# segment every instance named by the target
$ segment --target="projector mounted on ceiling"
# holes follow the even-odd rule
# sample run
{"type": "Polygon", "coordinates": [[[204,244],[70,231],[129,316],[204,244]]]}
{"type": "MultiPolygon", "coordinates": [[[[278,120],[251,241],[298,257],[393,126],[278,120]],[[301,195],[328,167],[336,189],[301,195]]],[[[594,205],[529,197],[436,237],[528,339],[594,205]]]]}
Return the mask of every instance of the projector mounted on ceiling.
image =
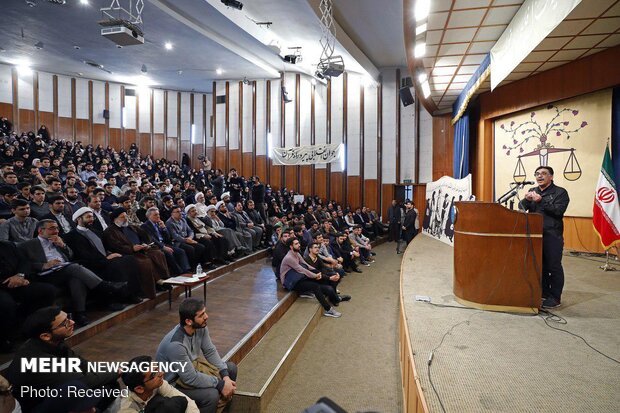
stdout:
{"type": "Polygon", "coordinates": [[[140,44],[144,44],[144,37],[134,30],[132,30],[124,26],[113,26],[111,27],[106,27],[101,29],[101,35],[106,38],[121,46],[127,46],[140,44]]]}

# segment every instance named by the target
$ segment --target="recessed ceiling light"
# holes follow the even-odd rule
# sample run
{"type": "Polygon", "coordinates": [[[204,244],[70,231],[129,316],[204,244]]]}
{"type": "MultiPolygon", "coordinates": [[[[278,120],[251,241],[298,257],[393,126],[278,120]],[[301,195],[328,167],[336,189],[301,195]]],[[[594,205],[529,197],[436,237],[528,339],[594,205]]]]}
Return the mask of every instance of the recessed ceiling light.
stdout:
{"type": "Polygon", "coordinates": [[[425,42],[421,42],[421,43],[416,44],[414,50],[414,56],[415,58],[419,58],[424,56],[426,52],[426,46],[425,42]]]}
{"type": "Polygon", "coordinates": [[[423,92],[424,98],[428,98],[428,95],[429,97],[431,93],[430,88],[428,81],[426,81],[421,84],[423,92]]]}
{"type": "Polygon", "coordinates": [[[83,5],[87,5],[89,4],[88,0],[80,0],[80,3],[83,5]]]}
{"type": "Polygon", "coordinates": [[[416,36],[423,33],[427,31],[427,23],[425,23],[421,25],[416,27],[416,36]]]}
{"type": "Polygon", "coordinates": [[[16,68],[17,70],[19,75],[25,76],[30,75],[32,74],[32,70],[30,66],[31,62],[25,59],[23,59],[16,62],[16,68]]]}
{"type": "Polygon", "coordinates": [[[420,21],[427,18],[429,14],[430,8],[430,0],[417,0],[414,9],[414,14],[416,21],[420,21]]]}
{"type": "Polygon", "coordinates": [[[420,84],[426,81],[427,80],[427,76],[426,72],[421,72],[418,76],[418,80],[420,83],[420,84]]]}
{"type": "Polygon", "coordinates": [[[223,69],[219,68],[217,69],[216,70],[216,74],[218,75],[222,75],[224,73],[223,69]]]}
{"type": "Polygon", "coordinates": [[[165,46],[164,44],[166,50],[172,50],[173,48],[173,44],[170,42],[165,42],[165,46]]]}

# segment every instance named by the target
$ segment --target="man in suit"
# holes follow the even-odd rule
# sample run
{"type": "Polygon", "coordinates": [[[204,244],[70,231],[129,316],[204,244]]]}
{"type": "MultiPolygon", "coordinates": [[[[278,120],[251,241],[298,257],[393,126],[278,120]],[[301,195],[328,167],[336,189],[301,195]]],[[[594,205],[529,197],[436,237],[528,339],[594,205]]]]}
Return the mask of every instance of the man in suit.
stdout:
{"type": "Polygon", "coordinates": [[[320,224],[319,220],[315,214],[312,206],[308,206],[307,211],[307,212],[304,216],[304,221],[306,228],[311,228],[314,223],[320,224]]]}
{"type": "Polygon", "coordinates": [[[405,204],[406,211],[402,227],[403,233],[403,237],[407,243],[407,244],[417,235],[417,231],[415,227],[415,223],[417,218],[417,215],[414,209],[413,201],[407,200],[405,204]]]}
{"type": "Polygon", "coordinates": [[[138,261],[142,290],[148,298],[155,298],[155,285],[161,285],[163,279],[169,278],[169,272],[164,253],[157,248],[150,238],[146,232],[139,227],[128,224],[126,209],[121,207],[113,210],[110,216],[112,220],[112,224],[103,232],[103,238],[104,244],[107,250],[121,254],[134,256],[138,261]]]}
{"type": "Polygon", "coordinates": [[[193,232],[189,227],[182,215],[181,208],[177,206],[173,206],[171,210],[171,216],[166,222],[166,226],[172,238],[173,245],[184,250],[192,266],[200,265],[205,268],[211,270],[217,268],[212,263],[215,253],[215,248],[212,242],[207,243],[202,243],[196,240],[193,232]]]}
{"type": "Polygon", "coordinates": [[[65,201],[63,197],[59,195],[55,195],[48,198],[50,211],[49,214],[42,216],[40,220],[50,219],[55,221],[58,225],[59,232],[60,236],[63,236],[69,232],[74,228],[74,225],[69,217],[65,213],[65,201]]]}
{"type": "Polygon", "coordinates": [[[111,223],[109,213],[102,209],[101,199],[98,195],[90,194],[88,200],[88,206],[91,210],[93,214],[94,222],[93,220],[92,228],[100,232],[104,232],[111,223]]]}
{"type": "Polygon", "coordinates": [[[237,225],[244,231],[250,232],[253,242],[253,249],[258,250],[260,245],[263,233],[263,228],[255,225],[248,215],[243,209],[243,203],[239,201],[235,203],[234,209],[233,216],[237,221],[237,225]]]}
{"type": "Polygon", "coordinates": [[[172,275],[177,275],[189,272],[191,268],[188,258],[184,250],[173,245],[171,237],[163,220],[161,219],[160,212],[156,207],[151,207],[146,212],[146,222],[140,226],[150,237],[153,241],[165,255],[169,270],[172,275]]]}
{"type": "Polygon", "coordinates": [[[388,209],[388,220],[389,224],[388,241],[394,241],[398,242],[400,238],[401,224],[401,208],[396,200],[392,200],[391,206],[388,209]]]}
{"type": "Polygon", "coordinates": [[[28,265],[28,272],[37,274],[40,281],[49,283],[61,288],[68,288],[70,294],[76,323],[81,326],[90,323],[85,313],[86,297],[91,290],[97,294],[108,298],[124,296],[128,283],[113,283],[104,281],[90,270],[77,263],[71,261],[74,252],[67,246],[59,235],[59,227],[56,221],[49,219],[42,219],[37,226],[37,237],[19,245],[19,249],[28,265]]]}
{"type": "Polygon", "coordinates": [[[19,317],[24,317],[41,307],[52,305],[56,294],[56,289],[50,284],[39,282],[34,282],[30,274],[26,275],[27,269],[27,263],[22,257],[14,243],[7,241],[0,241],[0,314],[4,315],[0,319],[0,353],[10,352],[12,348],[11,338],[10,334],[14,331],[19,317]]]}
{"type": "Polygon", "coordinates": [[[139,268],[136,259],[131,256],[126,256],[116,253],[109,253],[105,250],[102,239],[102,233],[93,227],[95,219],[92,210],[87,207],[82,207],[73,214],[72,218],[77,227],[65,236],[65,241],[73,251],[75,262],[82,265],[108,281],[127,282],[128,286],[128,293],[127,302],[135,304],[141,302],[141,289],[139,279],[139,268]]]}

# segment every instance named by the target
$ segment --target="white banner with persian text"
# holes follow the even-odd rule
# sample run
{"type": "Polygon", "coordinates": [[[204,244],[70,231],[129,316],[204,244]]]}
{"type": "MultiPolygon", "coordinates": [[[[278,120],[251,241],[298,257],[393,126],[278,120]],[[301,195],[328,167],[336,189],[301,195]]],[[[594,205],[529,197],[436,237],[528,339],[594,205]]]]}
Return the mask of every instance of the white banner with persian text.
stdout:
{"type": "Polygon", "coordinates": [[[272,159],[274,164],[279,165],[308,165],[330,163],[340,161],[344,154],[344,146],[341,142],[337,144],[331,144],[307,146],[303,146],[288,148],[272,148],[272,159]]]}
{"type": "Polygon", "coordinates": [[[538,45],[544,39],[555,29],[582,0],[526,0],[522,5],[510,23],[491,50],[491,89],[494,90],[538,45]]]}
{"type": "Polygon", "coordinates": [[[436,181],[427,184],[426,189],[426,209],[424,214],[423,227],[423,233],[428,236],[432,237],[453,246],[454,228],[454,203],[458,201],[471,201],[476,199],[472,194],[472,177],[470,173],[464,179],[456,179],[451,177],[445,176],[436,181]]]}

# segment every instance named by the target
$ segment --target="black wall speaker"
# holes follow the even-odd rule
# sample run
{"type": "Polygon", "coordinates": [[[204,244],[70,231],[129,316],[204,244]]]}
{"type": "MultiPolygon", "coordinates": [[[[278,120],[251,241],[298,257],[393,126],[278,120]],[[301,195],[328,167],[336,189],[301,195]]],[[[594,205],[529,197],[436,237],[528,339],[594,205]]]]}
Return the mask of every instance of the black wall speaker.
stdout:
{"type": "Polygon", "coordinates": [[[109,111],[109,110],[104,109],[103,112],[103,118],[105,119],[109,119],[110,116],[109,111]]]}
{"type": "Polygon", "coordinates": [[[411,89],[407,86],[400,88],[399,95],[400,93],[400,98],[402,103],[405,107],[410,105],[414,103],[414,98],[411,92],[411,89]]]}

